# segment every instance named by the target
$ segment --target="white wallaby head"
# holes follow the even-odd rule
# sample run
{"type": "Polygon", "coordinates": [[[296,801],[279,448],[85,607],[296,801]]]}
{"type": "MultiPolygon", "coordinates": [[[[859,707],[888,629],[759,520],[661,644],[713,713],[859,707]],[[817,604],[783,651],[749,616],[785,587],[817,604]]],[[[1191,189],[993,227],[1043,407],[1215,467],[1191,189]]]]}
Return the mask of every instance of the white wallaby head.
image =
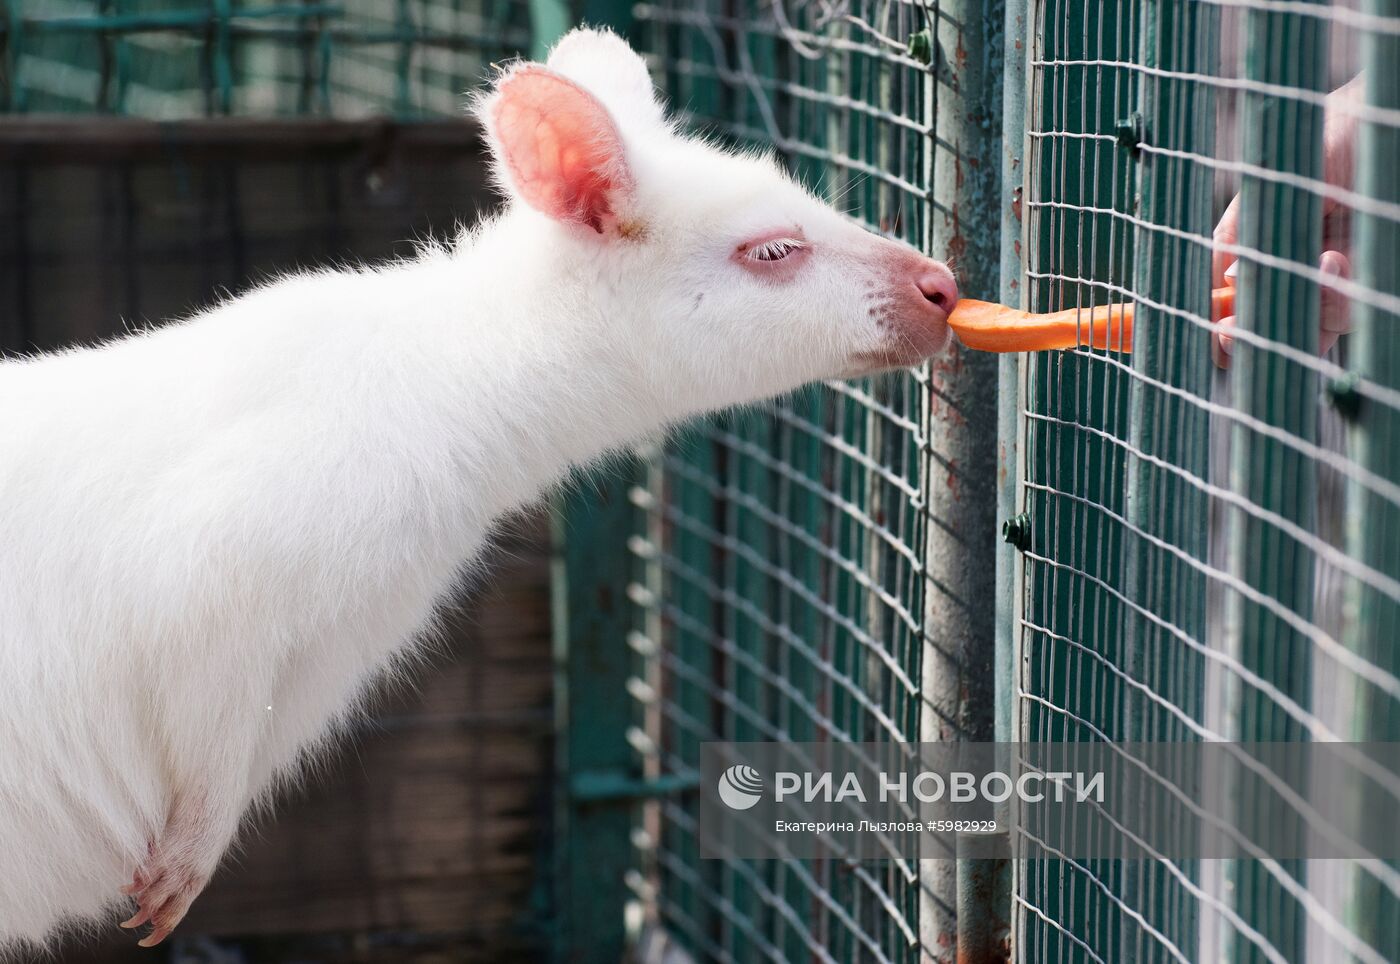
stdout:
{"type": "Polygon", "coordinates": [[[559,284],[586,290],[600,321],[615,329],[620,345],[685,407],[706,408],[768,396],[817,378],[856,375],[915,363],[945,348],[950,340],[946,320],[959,295],[949,268],[908,247],[867,232],[798,185],[771,158],[728,152],[705,140],[683,136],[665,120],[643,60],[612,32],[578,29],[563,38],[544,65],[523,62],[504,73],[477,107],[488,131],[498,177],[512,202],[507,217],[536,219],[542,258],[558,271],[559,284]]]}

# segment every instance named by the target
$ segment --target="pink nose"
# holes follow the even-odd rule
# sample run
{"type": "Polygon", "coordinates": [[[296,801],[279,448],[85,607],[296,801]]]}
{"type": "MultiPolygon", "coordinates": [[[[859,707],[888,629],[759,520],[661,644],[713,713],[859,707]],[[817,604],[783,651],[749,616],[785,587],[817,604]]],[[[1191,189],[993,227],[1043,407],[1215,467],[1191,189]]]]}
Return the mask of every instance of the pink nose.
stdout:
{"type": "Polygon", "coordinates": [[[937,270],[930,270],[921,274],[914,283],[926,301],[946,315],[951,313],[957,303],[959,295],[957,284],[947,269],[939,265],[937,270]]]}

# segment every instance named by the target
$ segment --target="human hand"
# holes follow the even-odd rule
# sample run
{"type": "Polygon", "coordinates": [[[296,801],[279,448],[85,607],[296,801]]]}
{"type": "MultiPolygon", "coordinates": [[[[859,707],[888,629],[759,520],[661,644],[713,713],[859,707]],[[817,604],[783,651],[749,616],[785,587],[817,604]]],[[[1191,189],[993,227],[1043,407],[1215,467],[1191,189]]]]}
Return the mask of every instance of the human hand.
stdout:
{"type": "MultiPolygon", "coordinates": [[[[1359,76],[1329,95],[1323,136],[1324,174],[1328,184],[1348,188],[1352,180],[1357,132],[1357,120],[1354,114],[1339,107],[1347,103],[1360,103],[1364,94],[1363,77],[1359,76]]],[[[1350,243],[1345,231],[1346,212],[1335,198],[1323,197],[1324,249],[1318,267],[1324,275],[1340,278],[1350,277],[1351,266],[1348,254],[1350,243]]],[[[1237,193],[1214,230],[1213,287],[1235,286],[1238,264],[1235,254],[1220,249],[1221,245],[1237,245],[1241,198],[1237,193]]],[[[1321,290],[1319,353],[1326,354],[1350,328],[1349,300],[1333,287],[1324,285],[1321,290]]],[[[1220,319],[1212,342],[1214,360],[1220,368],[1229,368],[1234,340],[1231,332],[1236,323],[1235,315],[1220,319]]]]}

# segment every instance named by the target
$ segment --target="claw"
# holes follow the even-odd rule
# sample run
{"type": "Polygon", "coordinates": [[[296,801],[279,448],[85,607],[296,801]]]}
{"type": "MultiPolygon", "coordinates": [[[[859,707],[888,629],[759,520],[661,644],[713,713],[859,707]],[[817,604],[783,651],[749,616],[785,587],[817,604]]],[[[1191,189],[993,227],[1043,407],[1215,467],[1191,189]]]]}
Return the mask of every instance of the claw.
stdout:
{"type": "Polygon", "coordinates": [[[148,949],[160,944],[175,928],[184,917],[194,898],[202,889],[203,883],[184,873],[171,872],[170,868],[158,867],[151,871],[138,874],[129,895],[136,896],[138,908],[132,917],[120,924],[123,929],[133,929],[149,923],[151,930],[137,945],[148,949]]]}
{"type": "Polygon", "coordinates": [[[143,906],[129,919],[119,924],[119,926],[125,929],[133,929],[147,922],[152,916],[150,911],[143,906]]]}
{"type": "Polygon", "coordinates": [[[156,928],[149,935],[138,942],[138,946],[145,948],[149,948],[154,947],[162,942],[171,932],[171,928],[156,928]]]}
{"type": "Polygon", "coordinates": [[[129,930],[149,924],[150,930],[137,944],[144,948],[154,947],[166,939],[179,924],[208,880],[213,865],[217,854],[201,854],[202,809],[185,806],[173,809],[160,840],[148,840],[147,857],[134,872],[130,884],[119,888],[121,894],[135,899],[137,906],[135,913],[119,926],[129,930]]]}

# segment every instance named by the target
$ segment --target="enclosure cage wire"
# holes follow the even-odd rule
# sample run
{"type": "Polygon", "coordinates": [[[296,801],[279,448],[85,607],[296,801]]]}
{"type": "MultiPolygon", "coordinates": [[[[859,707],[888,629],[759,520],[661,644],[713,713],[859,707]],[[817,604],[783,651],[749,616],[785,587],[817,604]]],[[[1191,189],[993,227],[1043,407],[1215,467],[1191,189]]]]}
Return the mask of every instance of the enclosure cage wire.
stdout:
{"type": "MultiPolygon", "coordinates": [[[[920,671],[925,638],[927,489],[936,457],[928,439],[929,375],[922,371],[859,382],[832,382],[751,411],[710,419],[655,455],[634,499],[641,515],[633,598],[638,605],[635,742],[653,774],[695,776],[704,740],[903,743],[921,739],[920,671]]],[[[776,150],[804,182],[873,229],[929,248],[934,92],[927,67],[909,56],[901,39],[936,26],[931,8],[909,3],[848,3],[834,13],[817,4],[712,3],[641,4],[635,8],[641,37],[659,84],[688,125],[733,143],[776,150]]],[[[632,883],[665,928],[699,958],[734,960],[914,961],[921,959],[919,861],[895,855],[885,862],[699,860],[693,795],[651,804],[642,829],[643,870],[632,883]]]]}
{"type": "MultiPolygon", "coordinates": [[[[1027,361],[1020,414],[1025,442],[1020,486],[1033,538],[1023,555],[1014,733],[1024,740],[1387,740],[1397,730],[1398,465],[1385,443],[1396,431],[1396,196],[1384,159],[1396,157],[1399,17],[1393,3],[1354,9],[1271,0],[1169,0],[1151,4],[1033,5],[1026,255],[1029,307],[1043,310],[1132,300],[1140,317],[1133,355],[1077,350],[1027,361]],[[1359,126],[1353,182],[1323,176],[1320,125],[1325,95],[1366,64],[1367,102],[1350,109],[1359,126]],[[1212,363],[1212,251],[1240,257],[1240,308],[1229,375],[1212,363]],[[1357,332],[1323,358],[1316,353],[1322,291],[1345,301],[1357,332]],[[1243,181],[1242,236],[1231,246],[1212,245],[1212,226],[1243,181]],[[1350,278],[1327,277],[1316,266],[1325,239],[1350,255],[1350,278]]],[[[647,487],[636,494],[647,536],[634,539],[640,609],[637,744],[658,772],[693,772],[702,739],[906,739],[917,733],[922,536],[926,515],[928,381],[918,373],[897,385],[839,386],[710,425],[653,461],[647,487]],[[848,693],[854,727],[824,709],[848,693]],[[881,620],[897,637],[880,653],[881,620]],[[872,691],[869,667],[889,678],[872,691]]],[[[1078,861],[1065,858],[1024,864],[1016,889],[1018,958],[1029,960],[1396,960],[1397,868],[1386,861],[1078,861]]],[[[820,187],[843,187],[860,174],[879,186],[850,207],[871,226],[887,229],[881,190],[928,215],[928,182],[851,143],[851,124],[869,123],[927,138],[930,104],[891,100],[885,90],[842,90],[864,55],[898,73],[919,70],[882,42],[913,31],[911,5],[866,4],[846,31],[814,30],[801,4],[761,10],[640,6],[658,73],[676,105],[736,140],[774,145],[820,187]]],[[[656,806],[643,829],[654,873],[636,882],[665,924],[705,957],[917,955],[917,867],[848,881],[824,866],[697,863],[692,811],[675,799],[656,806]],[[870,927],[840,907],[881,908],[870,927]]],[[[928,234],[910,222],[904,236],[919,244],[928,234]]]]}
{"type": "Polygon", "coordinates": [[[103,113],[173,120],[226,115],[253,117],[314,115],[347,119],[386,114],[401,118],[454,116],[463,112],[466,94],[486,79],[491,65],[529,52],[532,38],[529,0],[324,0],[218,0],[209,4],[177,0],[12,0],[8,16],[0,19],[0,110],[9,113],[103,113]]]}
{"type": "MultiPolygon", "coordinates": [[[[1024,568],[1015,723],[1026,740],[1394,740],[1399,727],[1400,469],[1392,447],[1400,421],[1396,178],[1400,9],[1394,2],[1350,7],[1262,0],[1163,0],[1150,4],[1072,4],[1049,0],[1035,8],[1030,100],[1027,256],[1030,307],[1043,310],[1132,300],[1139,311],[1131,356],[1090,350],[1039,356],[1029,362],[1022,409],[1025,442],[1022,488],[1032,533],[1024,568]],[[1239,256],[1239,313],[1229,374],[1212,363],[1212,252],[1239,256]],[[1353,162],[1329,168],[1322,147],[1325,97],[1361,72],[1365,102],[1333,108],[1358,124],[1353,162]],[[1347,309],[1356,332],[1319,358],[1323,296],[1347,309]],[[1234,192],[1242,191],[1240,235],[1233,244],[1212,244],[1212,230],[1234,192]],[[1324,275],[1317,259],[1327,249],[1350,257],[1350,277],[1324,275]]],[[[1394,861],[1279,861],[1259,858],[1235,861],[1033,861],[1024,863],[1016,894],[1018,953],[1031,961],[1392,961],[1400,959],[1400,874],[1394,861]]],[[[1260,801],[1240,800],[1238,816],[1246,823],[1260,801]]]]}

